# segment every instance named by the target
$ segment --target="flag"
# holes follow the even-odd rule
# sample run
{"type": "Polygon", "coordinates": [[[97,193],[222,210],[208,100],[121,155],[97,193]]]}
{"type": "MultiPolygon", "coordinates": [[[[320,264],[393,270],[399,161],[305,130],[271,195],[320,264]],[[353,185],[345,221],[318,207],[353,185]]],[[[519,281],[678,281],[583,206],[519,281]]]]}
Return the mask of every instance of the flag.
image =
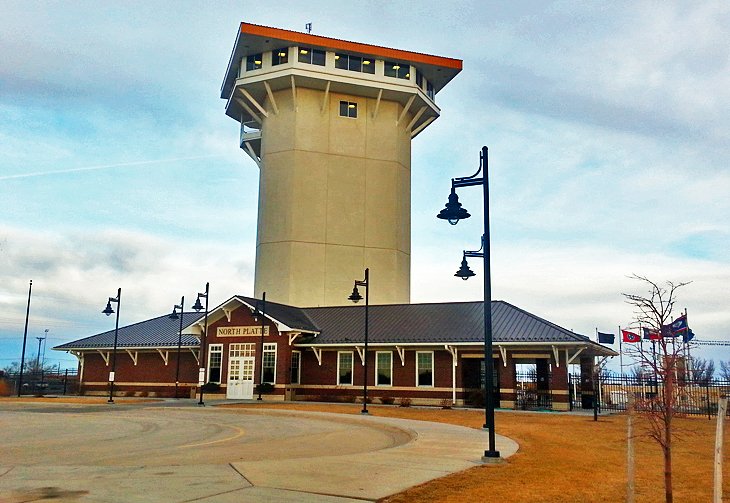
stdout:
{"type": "Polygon", "coordinates": [[[688,329],[687,320],[686,315],[682,315],[671,323],[663,326],[662,329],[662,337],[676,337],[680,335],[686,336],[685,335],[688,329]]]}
{"type": "Polygon", "coordinates": [[[690,341],[694,338],[695,335],[692,330],[688,328],[686,332],[684,333],[683,337],[683,341],[686,343],[690,341]]]}
{"type": "Polygon", "coordinates": [[[682,315],[679,317],[670,324],[670,329],[674,337],[688,330],[687,318],[686,315],[682,315]]]}
{"type": "Polygon", "coordinates": [[[614,344],[615,342],[615,336],[614,334],[604,333],[598,332],[598,342],[602,344],[614,344]]]}
{"type": "Polygon", "coordinates": [[[643,334],[643,338],[646,340],[656,341],[661,339],[661,334],[659,330],[642,327],[643,334]]]}
{"type": "Polygon", "coordinates": [[[635,333],[626,330],[622,330],[622,338],[623,342],[632,343],[636,343],[640,342],[641,339],[639,335],[635,333]]]}

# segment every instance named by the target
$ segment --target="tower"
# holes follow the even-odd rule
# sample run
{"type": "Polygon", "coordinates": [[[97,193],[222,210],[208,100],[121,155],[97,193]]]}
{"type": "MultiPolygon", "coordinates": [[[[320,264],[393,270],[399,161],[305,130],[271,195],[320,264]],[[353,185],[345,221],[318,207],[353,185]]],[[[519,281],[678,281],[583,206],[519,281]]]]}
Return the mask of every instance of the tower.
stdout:
{"type": "Polygon", "coordinates": [[[460,60],[340,40],[274,28],[242,23],[231,55],[220,95],[226,102],[226,114],[240,122],[240,147],[258,164],[260,172],[255,284],[255,295],[259,297],[264,290],[272,301],[303,307],[345,304],[354,280],[369,266],[373,280],[372,303],[409,303],[410,292],[410,141],[440,115],[434,95],[462,70],[460,60]]]}

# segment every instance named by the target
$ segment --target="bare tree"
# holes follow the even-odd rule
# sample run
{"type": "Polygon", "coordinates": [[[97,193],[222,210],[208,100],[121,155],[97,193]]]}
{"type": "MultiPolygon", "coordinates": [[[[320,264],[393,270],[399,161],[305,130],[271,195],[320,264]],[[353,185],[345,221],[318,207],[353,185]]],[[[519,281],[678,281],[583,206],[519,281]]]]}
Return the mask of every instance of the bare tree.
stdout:
{"type": "Polygon", "coordinates": [[[730,381],[730,361],[720,361],[720,378],[725,381],[730,381]]]}
{"type": "Polygon", "coordinates": [[[702,386],[706,386],[713,380],[715,371],[715,364],[713,360],[711,360],[700,358],[693,358],[691,361],[691,370],[690,368],[692,382],[702,386]]]}
{"type": "Polygon", "coordinates": [[[634,307],[634,320],[640,326],[645,327],[661,335],[657,341],[657,358],[632,346],[626,351],[645,368],[650,368],[662,384],[660,392],[654,397],[637,397],[636,404],[637,413],[644,418],[647,426],[646,435],[659,444],[663,453],[664,463],[665,503],[673,503],[672,474],[672,448],[673,428],[672,421],[677,411],[677,380],[680,368],[684,366],[682,340],[674,336],[666,327],[671,324],[673,317],[672,312],[676,299],[676,291],[689,283],[675,283],[668,280],[664,286],[643,276],[633,275],[632,278],[640,282],[649,289],[648,294],[642,295],[622,293],[626,302],[634,307]]]}

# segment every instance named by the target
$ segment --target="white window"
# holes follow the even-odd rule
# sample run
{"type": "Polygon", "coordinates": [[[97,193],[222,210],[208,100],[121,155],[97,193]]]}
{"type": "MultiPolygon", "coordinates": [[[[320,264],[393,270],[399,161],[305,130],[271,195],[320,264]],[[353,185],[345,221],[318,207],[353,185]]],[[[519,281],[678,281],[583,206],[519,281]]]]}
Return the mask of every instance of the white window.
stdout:
{"type": "Polygon", "coordinates": [[[223,350],[223,344],[211,344],[208,348],[208,382],[216,383],[220,384],[221,380],[222,354],[223,350]]]}
{"type": "Polygon", "coordinates": [[[378,386],[392,386],[392,352],[376,352],[376,380],[375,384],[378,386]]]}
{"type": "Polygon", "coordinates": [[[388,77],[392,77],[397,78],[408,80],[410,77],[410,65],[400,62],[384,61],[384,75],[388,77]]]}
{"type": "Polygon", "coordinates": [[[310,47],[306,47],[300,46],[298,49],[298,61],[304,63],[316,65],[321,66],[325,66],[325,51],[323,50],[314,49],[310,47]]]}
{"type": "Polygon", "coordinates": [[[276,357],[277,343],[265,343],[263,349],[263,371],[262,382],[275,384],[276,380],[276,357]]]}
{"type": "Polygon", "coordinates": [[[340,116],[345,117],[353,118],[357,118],[357,103],[353,102],[344,101],[340,101],[340,116]]]}
{"type": "Polygon", "coordinates": [[[282,48],[277,50],[272,51],[272,66],[278,66],[276,65],[286,64],[288,61],[288,56],[289,48],[282,48]]]}
{"type": "Polygon", "coordinates": [[[249,71],[260,69],[262,68],[262,62],[263,58],[261,53],[257,54],[247,55],[246,66],[246,70],[249,71]]]}
{"type": "Polygon", "coordinates": [[[290,384],[300,384],[301,374],[300,376],[301,368],[301,352],[294,350],[291,355],[290,376],[290,384]]]}
{"type": "Polygon", "coordinates": [[[433,378],[433,352],[416,352],[416,385],[422,387],[431,387],[434,385],[433,378]]]}
{"type": "Polygon", "coordinates": [[[353,352],[338,352],[337,385],[353,385],[353,352]]]}
{"type": "Polygon", "coordinates": [[[242,357],[255,357],[255,343],[233,343],[229,345],[229,358],[242,357]]]}

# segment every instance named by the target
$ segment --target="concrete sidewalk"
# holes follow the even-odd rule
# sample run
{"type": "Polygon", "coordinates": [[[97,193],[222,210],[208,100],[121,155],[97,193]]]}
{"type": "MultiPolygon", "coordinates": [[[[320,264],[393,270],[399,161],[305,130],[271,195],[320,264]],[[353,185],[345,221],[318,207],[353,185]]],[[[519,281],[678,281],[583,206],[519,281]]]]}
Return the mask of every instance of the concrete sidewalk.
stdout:
{"type": "MultiPolygon", "coordinates": [[[[1,436],[3,457],[0,461],[0,502],[30,501],[97,502],[260,502],[371,501],[448,474],[479,465],[487,442],[487,432],[452,425],[380,417],[266,409],[224,409],[215,407],[155,406],[76,406],[0,403],[3,425],[1,436]],[[52,432],[48,425],[59,425],[52,432]]],[[[517,443],[497,435],[497,448],[505,458],[517,452],[517,443]]]]}

